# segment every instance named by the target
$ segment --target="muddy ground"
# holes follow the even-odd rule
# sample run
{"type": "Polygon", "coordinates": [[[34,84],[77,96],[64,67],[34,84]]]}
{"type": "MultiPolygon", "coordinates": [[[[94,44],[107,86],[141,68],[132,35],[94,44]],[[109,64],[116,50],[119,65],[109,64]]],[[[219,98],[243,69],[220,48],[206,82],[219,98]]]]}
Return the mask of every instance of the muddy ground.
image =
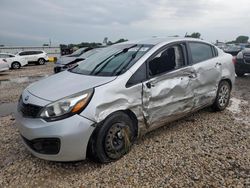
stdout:
{"type": "MultiPolygon", "coordinates": [[[[148,134],[136,142],[130,153],[118,161],[107,165],[96,164],[88,160],[78,162],[68,163],[51,162],[42,160],[32,156],[24,147],[21,142],[19,135],[15,126],[15,120],[12,115],[6,115],[0,119],[0,187],[94,187],[98,186],[109,187],[119,187],[124,186],[139,187],[143,186],[150,187],[250,187],[250,82],[250,75],[245,77],[236,79],[235,89],[233,90],[230,105],[224,112],[213,113],[209,108],[200,111],[186,118],[169,124],[159,129],[148,134]]],[[[16,102],[22,90],[31,82],[40,79],[40,76],[46,76],[52,74],[53,64],[48,64],[45,66],[30,66],[18,71],[12,71],[4,73],[0,73],[0,104],[7,104],[16,102]],[[35,79],[23,78],[23,81],[15,82],[18,77],[32,77],[35,79]]]]}

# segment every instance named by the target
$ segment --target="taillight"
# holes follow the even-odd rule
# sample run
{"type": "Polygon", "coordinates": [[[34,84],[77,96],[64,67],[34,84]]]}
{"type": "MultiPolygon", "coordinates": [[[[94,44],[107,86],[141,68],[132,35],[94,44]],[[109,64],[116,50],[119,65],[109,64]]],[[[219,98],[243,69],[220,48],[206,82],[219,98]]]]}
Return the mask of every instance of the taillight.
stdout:
{"type": "Polygon", "coordinates": [[[234,56],[232,60],[233,64],[236,64],[237,63],[236,56],[234,56]]]}

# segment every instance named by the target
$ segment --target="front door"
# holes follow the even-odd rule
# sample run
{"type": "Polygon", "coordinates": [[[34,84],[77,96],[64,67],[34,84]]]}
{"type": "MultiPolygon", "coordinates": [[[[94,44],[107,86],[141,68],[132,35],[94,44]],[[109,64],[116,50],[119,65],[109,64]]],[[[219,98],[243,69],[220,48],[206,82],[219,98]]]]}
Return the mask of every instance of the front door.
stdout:
{"type": "Polygon", "coordinates": [[[187,60],[185,51],[186,47],[184,44],[174,44],[162,50],[153,57],[148,63],[148,68],[151,79],[143,83],[143,106],[144,116],[147,122],[148,128],[151,130],[160,126],[164,125],[166,122],[171,121],[185,115],[192,110],[194,103],[194,97],[192,81],[197,76],[192,66],[188,66],[186,60],[187,60]]]}

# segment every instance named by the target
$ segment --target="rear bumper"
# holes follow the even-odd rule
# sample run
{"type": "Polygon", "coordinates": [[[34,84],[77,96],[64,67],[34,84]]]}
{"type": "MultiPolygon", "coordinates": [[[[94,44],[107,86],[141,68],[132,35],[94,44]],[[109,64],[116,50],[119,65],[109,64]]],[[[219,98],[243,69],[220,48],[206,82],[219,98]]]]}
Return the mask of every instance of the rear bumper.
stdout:
{"type": "Polygon", "coordinates": [[[250,63],[246,63],[244,60],[245,59],[236,59],[235,70],[236,72],[249,73],[250,73],[250,63]]]}
{"type": "Polygon", "coordinates": [[[56,161],[73,161],[84,160],[86,157],[88,142],[91,135],[94,130],[93,122],[81,116],[77,115],[67,118],[63,120],[52,122],[47,122],[41,119],[37,118],[25,118],[18,112],[15,113],[17,127],[22,137],[24,144],[29,151],[34,155],[39,158],[47,160],[56,161]]]}

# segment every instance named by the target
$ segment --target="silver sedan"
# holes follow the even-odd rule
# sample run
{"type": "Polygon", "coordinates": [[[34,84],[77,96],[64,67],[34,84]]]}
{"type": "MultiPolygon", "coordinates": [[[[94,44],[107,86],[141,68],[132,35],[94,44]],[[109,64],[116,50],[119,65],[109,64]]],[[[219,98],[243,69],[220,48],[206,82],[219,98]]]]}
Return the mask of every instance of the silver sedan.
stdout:
{"type": "Polygon", "coordinates": [[[205,107],[211,106],[214,111],[221,111],[225,109],[229,102],[231,90],[234,84],[235,76],[234,66],[231,55],[224,52],[208,42],[187,38],[153,38],[148,40],[127,42],[108,47],[90,57],[80,64],[68,70],[51,76],[31,85],[24,90],[20,98],[16,116],[17,125],[26,147],[37,157],[48,160],[61,161],[71,161],[82,160],[88,157],[96,161],[104,163],[117,160],[129,152],[135,140],[146,133],[164,125],[168,122],[176,120],[205,107]]]}

